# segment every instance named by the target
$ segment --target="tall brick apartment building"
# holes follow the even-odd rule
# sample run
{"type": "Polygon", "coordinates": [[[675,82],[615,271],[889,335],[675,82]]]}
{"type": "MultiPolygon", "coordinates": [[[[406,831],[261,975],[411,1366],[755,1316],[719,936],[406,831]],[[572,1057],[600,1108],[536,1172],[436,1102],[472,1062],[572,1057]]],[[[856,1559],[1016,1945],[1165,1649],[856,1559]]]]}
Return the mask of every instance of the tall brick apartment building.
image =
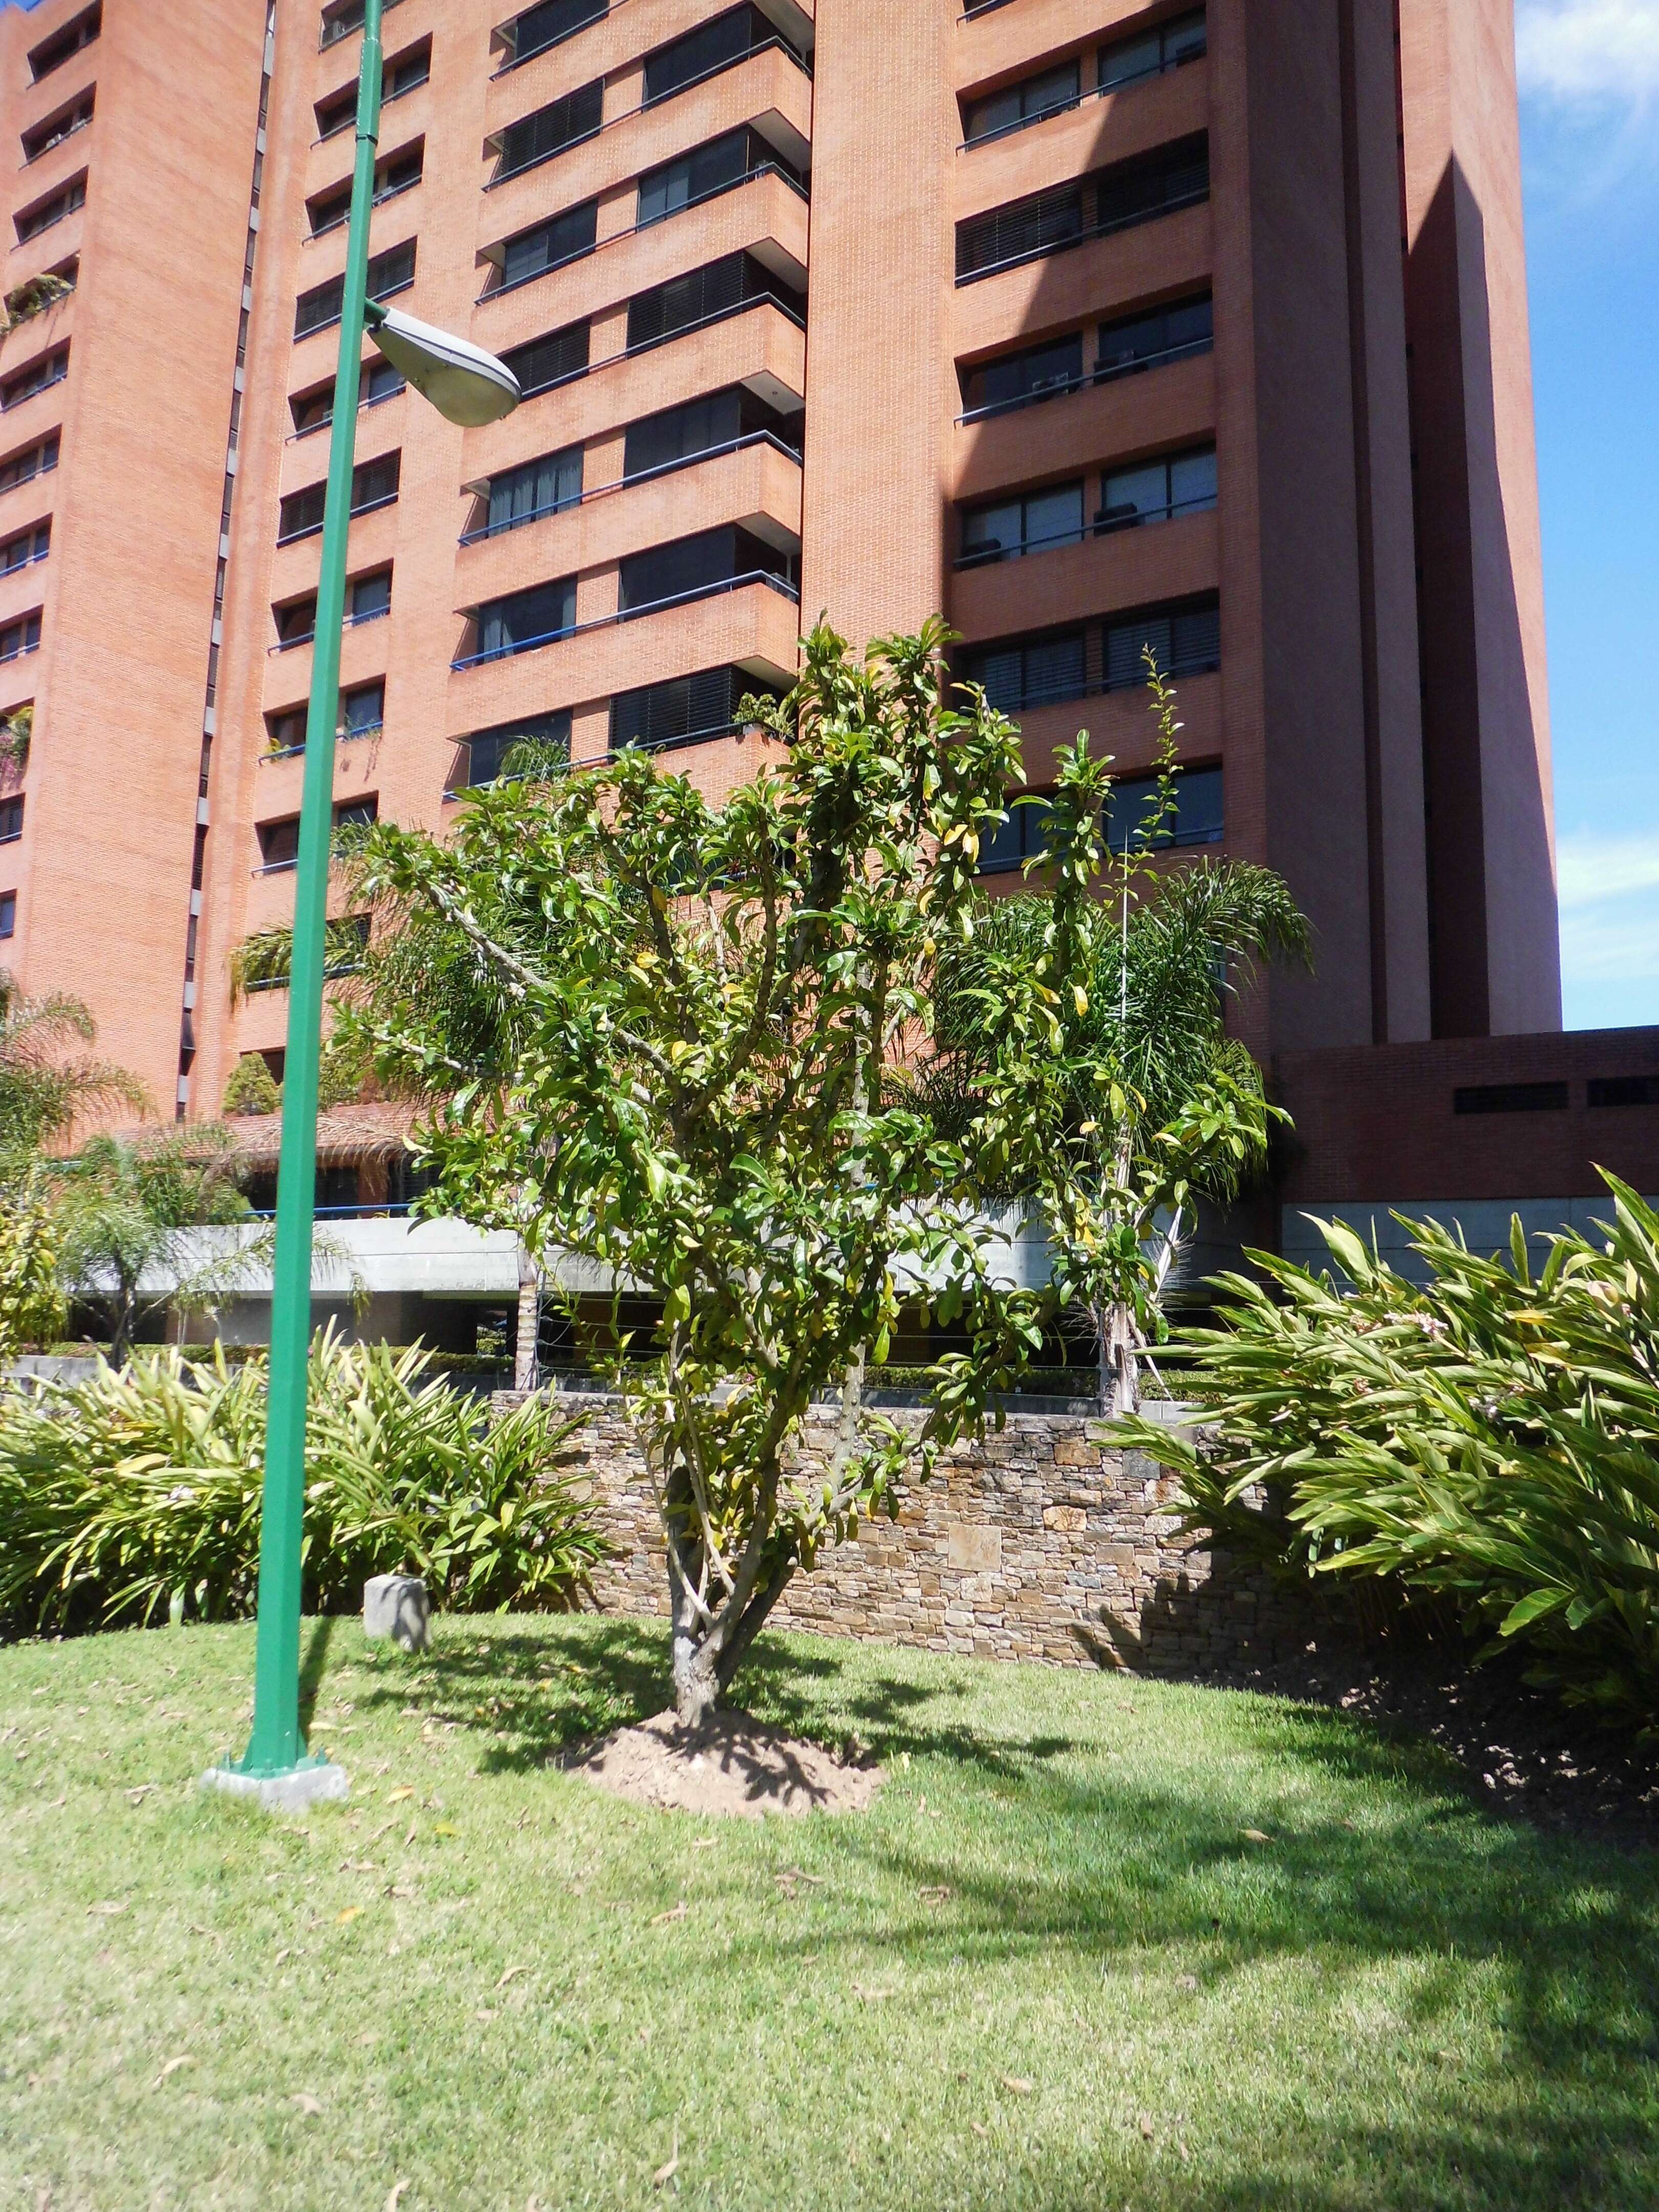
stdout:
{"type": "MultiPolygon", "coordinates": [[[[715,793],[750,771],[734,700],[791,677],[799,629],[822,609],[857,639],[945,611],[963,635],[962,665],[1022,720],[1033,784],[1081,722],[1133,778],[1151,759],[1139,655],[1150,641],[1179,684],[1186,731],[1180,839],[1281,869],[1316,926],[1317,969],[1264,981],[1241,1017],[1301,1121],[1287,1199],[1579,1197],[1598,1129],[1640,1180],[1659,1041],[1634,1032],[1565,1047],[1560,1020],[1540,577],[1510,0],[390,0],[372,289],[507,356],[527,396],[507,422],[463,433],[410,398],[370,348],[361,418],[336,806],[439,827],[526,729],[585,759],[647,742],[715,793]],[[1591,1095],[1613,1082],[1625,1106],[1595,1125],[1591,1095]]],[[[345,0],[43,0],[0,15],[0,174],[11,327],[0,344],[0,714],[31,709],[27,763],[0,796],[0,957],[31,991],[75,990],[163,1109],[212,1115],[239,1054],[282,1052],[285,992],[229,988],[233,953],[288,921],[363,6],[345,0]]]]}

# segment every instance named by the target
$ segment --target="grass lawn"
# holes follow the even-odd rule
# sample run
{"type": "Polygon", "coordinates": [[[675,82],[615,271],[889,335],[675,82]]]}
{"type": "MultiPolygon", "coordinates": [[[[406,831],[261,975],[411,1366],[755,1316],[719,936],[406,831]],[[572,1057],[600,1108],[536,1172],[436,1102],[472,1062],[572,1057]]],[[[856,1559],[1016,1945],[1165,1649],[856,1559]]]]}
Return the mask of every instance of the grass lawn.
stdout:
{"type": "Polygon", "coordinates": [[[1465,1802],[1449,1766],[1340,1717],[1235,1694],[795,1638],[771,1640],[740,1685],[750,1710],[803,1733],[870,1745],[890,1770],[875,1812],[859,1818],[723,1824],[637,1810],[547,1765],[558,1746],[664,1704],[663,1640],[641,1625],[591,1620],[444,1621],[424,1662],[375,1650],[346,1622],[309,1630],[316,1730],[351,1771],[351,1802],[285,1824],[196,1792],[189,1778],[245,1729],[252,1630],[165,1631],[0,1650],[0,2212],[170,2207],[427,2212],[589,2206],[1041,2208],[1046,2212],[1283,2208],[1651,2206],[1659,2201],[1659,1856],[1628,1857],[1492,1823],[1465,1802]]]}

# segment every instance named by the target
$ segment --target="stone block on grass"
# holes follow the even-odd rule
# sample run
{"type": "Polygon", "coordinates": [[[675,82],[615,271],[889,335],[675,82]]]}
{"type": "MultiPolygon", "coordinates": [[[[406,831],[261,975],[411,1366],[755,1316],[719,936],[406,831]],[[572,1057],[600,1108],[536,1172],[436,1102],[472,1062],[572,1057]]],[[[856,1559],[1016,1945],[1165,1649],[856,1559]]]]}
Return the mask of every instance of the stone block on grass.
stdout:
{"type": "Polygon", "coordinates": [[[390,1638],[406,1652],[424,1651],[429,1644],[430,1602],[424,1582],[416,1577],[398,1575],[383,1575],[368,1579],[364,1587],[363,1625],[365,1636],[371,1639],[390,1638]]]}

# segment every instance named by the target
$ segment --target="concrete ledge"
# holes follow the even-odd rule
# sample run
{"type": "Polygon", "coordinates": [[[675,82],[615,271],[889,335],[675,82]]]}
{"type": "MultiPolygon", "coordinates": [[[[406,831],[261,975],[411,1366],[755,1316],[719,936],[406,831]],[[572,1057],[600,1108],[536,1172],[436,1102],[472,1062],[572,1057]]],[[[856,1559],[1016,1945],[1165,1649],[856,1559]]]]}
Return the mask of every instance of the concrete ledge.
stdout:
{"type": "Polygon", "coordinates": [[[198,1787],[257,1802],[262,1810],[280,1813],[300,1813],[318,1803],[344,1800],[349,1794],[349,1779],[344,1769],[321,1759],[306,1763],[285,1774],[262,1778],[243,1774],[228,1766],[211,1766],[199,1777],[198,1787]]]}

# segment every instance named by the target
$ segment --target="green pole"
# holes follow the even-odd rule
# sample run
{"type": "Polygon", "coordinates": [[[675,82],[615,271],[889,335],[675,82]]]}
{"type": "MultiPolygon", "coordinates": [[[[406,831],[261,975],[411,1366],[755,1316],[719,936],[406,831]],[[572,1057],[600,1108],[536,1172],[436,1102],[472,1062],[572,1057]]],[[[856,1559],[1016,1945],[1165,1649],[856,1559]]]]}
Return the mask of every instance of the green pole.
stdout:
{"type": "Polygon", "coordinates": [[[355,164],[317,606],[296,876],[274,1267],[267,1443],[261,1526],[253,1724],[248,1748],[234,1771],[252,1780],[272,1779],[308,1766],[299,1711],[301,1559],[316,1161],[316,1128],[339,671],[370,230],[381,103],[381,0],[365,0],[355,164]]]}

